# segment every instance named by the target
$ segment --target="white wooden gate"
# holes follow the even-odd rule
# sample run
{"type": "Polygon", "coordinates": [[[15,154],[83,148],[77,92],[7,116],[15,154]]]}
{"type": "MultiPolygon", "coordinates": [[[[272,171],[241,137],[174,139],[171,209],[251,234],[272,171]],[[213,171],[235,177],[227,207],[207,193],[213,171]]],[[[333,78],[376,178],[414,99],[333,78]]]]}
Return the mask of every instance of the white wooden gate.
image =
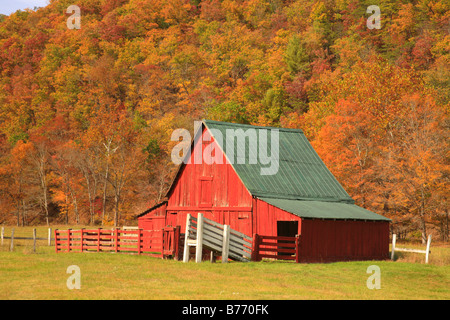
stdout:
{"type": "Polygon", "coordinates": [[[235,260],[245,262],[250,261],[251,257],[252,238],[235,230],[231,229],[229,225],[223,225],[211,220],[204,218],[200,212],[197,219],[188,214],[187,216],[184,249],[183,262],[188,262],[190,257],[190,252],[189,247],[193,246],[196,247],[196,253],[195,260],[197,263],[201,262],[203,247],[222,254],[222,263],[226,263],[229,258],[235,260]]]}

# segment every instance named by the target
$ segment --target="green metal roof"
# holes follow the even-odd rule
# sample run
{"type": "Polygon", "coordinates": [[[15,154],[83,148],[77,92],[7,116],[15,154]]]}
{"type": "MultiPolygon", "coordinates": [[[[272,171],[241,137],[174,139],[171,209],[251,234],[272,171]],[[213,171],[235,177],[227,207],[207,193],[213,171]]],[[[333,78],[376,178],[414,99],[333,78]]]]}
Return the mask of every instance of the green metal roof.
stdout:
{"type": "Polygon", "coordinates": [[[206,120],[202,121],[210,131],[222,149],[238,175],[250,193],[254,196],[269,198],[300,200],[310,200],[334,202],[354,203],[354,201],[342,187],[317,154],[301,130],[294,129],[263,127],[206,120]],[[249,129],[258,136],[258,144],[263,130],[267,133],[267,152],[261,153],[261,148],[255,153],[247,137],[245,141],[245,148],[237,142],[239,138],[245,138],[244,134],[249,134],[249,129]],[[261,154],[266,154],[270,156],[278,145],[279,157],[268,162],[261,161],[261,154]],[[274,175],[261,175],[261,169],[268,168],[272,163],[276,169],[274,175]],[[227,139],[234,139],[234,150],[227,150],[227,139]],[[233,130],[234,136],[227,135],[227,130],[233,130]],[[276,137],[276,132],[268,129],[275,129],[278,133],[278,139],[271,140],[276,137]],[[234,155],[233,159],[229,158],[234,155]]]}
{"type": "Polygon", "coordinates": [[[299,217],[304,218],[336,219],[372,220],[381,221],[391,221],[389,219],[353,204],[343,203],[337,203],[318,201],[313,201],[295,200],[275,198],[267,198],[261,197],[260,199],[278,208],[294,214],[299,217]]]}

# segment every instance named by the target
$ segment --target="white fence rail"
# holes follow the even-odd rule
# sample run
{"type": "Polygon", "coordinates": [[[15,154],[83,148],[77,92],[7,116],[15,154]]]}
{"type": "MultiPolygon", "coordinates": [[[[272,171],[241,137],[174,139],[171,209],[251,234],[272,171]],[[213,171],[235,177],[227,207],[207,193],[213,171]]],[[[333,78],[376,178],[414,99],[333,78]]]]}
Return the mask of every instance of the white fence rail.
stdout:
{"type": "Polygon", "coordinates": [[[425,263],[428,263],[429,259],[430,248],[431,242],[431,235],[428,236],[426,250],[415,249],[405,248],[400,248],[396,247],[396,234],[393,234],[392,241],[391,260],[394,260],[395,251],[406,252],[420,253],[425,254],[425,263]]]}
{"type": "Polygon", "coordinates": [[[226,263],[230,257],[230,259],[246,262],[251,260],[251,256],[252,238],[244,234],[232,229],[227,225],[223,225],[211,220],[204,218],[200,212],[197,219],[189,215],[187,216],[185,238],[183,262],[189,262],[189,246],[196,246],[196,255],[195,259],[197,263],[201,262],[203,247],[207,248],[222,255],[222,263],[226,263]]]}

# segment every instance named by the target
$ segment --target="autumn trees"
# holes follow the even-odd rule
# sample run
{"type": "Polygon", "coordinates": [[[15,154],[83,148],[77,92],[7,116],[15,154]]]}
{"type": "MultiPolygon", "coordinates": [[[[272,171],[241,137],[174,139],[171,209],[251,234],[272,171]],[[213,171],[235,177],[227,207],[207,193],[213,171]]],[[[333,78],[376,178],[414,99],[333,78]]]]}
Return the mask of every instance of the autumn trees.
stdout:
{"type": "Polygon", "coordinates": [[[432,89],[426,87],[417,74],[390,65],[378,59],[374,59],[366,63],[360,63],[350,73],[340,76],[339,91],[334,91],[328,102],[327,115],[319,114],[322,104],[311,105],[311,118],[306,117],[302,120],[318,124],[314,144],[318,153],[359,204],[365,207],[392,217],[394,223],[405,222],[419,226],[425,242],[427,237],[427,223],[431,223],[438,212],[442,215],[446,210],[438,198],[445,193],[449,170],[448,155],[448,134],[446,110],[436,104],[432,89]],[[368,72],[360,72],[360,67],[368,72]]]}
{"type": "Polygon", "coordinates": [[[253,124],[302,128],[328,166],[359,204],[393,218],[394,227],[402,225],[427,232],[424,226],[437,228],[443,237],[448,237],[448,129],[450,62],[448,26],[450,6],[443,0],[380,1],[381,29],[370,29],[366,26],[368,1],[345,0],[243,1],[134,0],[124,1],[91,0],[69,1],[52,1],[46,8],[18,12],[0,20],[0,220],[22,224],[55,222],[117,224],[162,198],[175,170],[170,158],[170,135],[175,128],[191,128],[193,121],[202,118],[253,124]],[[81,29],[68,30],[66,8],[77,4],[81,10],[81,29]]]}

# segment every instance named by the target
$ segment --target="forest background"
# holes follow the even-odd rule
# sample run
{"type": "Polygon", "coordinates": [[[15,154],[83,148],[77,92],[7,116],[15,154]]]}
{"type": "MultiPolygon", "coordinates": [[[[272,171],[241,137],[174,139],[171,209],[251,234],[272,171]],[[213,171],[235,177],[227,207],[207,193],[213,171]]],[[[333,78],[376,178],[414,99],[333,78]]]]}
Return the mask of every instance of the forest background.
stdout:
{"type": "Polygon", "coordinates": [[[73,224],[119,225],[133,223],[135,215],[162,200],[176,170],[170,156],[174,142],[169,139],[174,129],[181,128],[193,130],[193,120],[208,119],[277,127],[301,128],[328,167],[359,205],[393,219],[393,230],[423,240],[432,231],[444,242],[449,238],[449,208],[450,14],[450,2],[443,0],[362,0],[50,0],[48,7],[18,12],[0,18],[0,224],[31,225],[60,223],[73,224]],[[69,29],[67,21],[71,16],[66,11],[73,4],[81,9],[81,28],[69,29]],[[373,5],[379,6],[381,28],[370,28],[367,23],[371,15],[366,9],[373,5]]]}

